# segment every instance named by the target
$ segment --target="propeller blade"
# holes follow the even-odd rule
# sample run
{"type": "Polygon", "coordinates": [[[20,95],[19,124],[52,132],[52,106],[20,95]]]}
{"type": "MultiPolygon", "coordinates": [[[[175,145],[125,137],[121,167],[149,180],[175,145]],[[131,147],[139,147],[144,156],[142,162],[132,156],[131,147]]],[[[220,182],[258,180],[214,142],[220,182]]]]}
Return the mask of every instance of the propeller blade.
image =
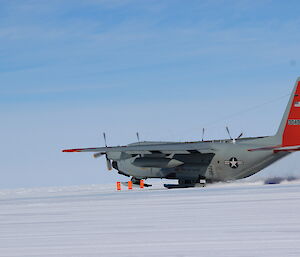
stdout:
{"type": "Polygon", "coordinates": [[[233,139],[231,135],[228,127],[226,127],[227,132],[231,140],[233,139]]]}
{"type": "Polygon", "coordinates": [[[204,141],[205,128],[203,128],[202,133],[202,141],[204,141]]]}
{"type": "Polygon", "coordinates": [[[96,153],[92,156],[94,156],[94,158],[98,158],[105,154],[105,153],[98,152],[100,153],[96,153]]]}
{"type": "Polygon", "coordinates": [[[110,172],[112,169],[112,165],[110,160],[106,157],[107,168],[110,172]]]}
{"type": "MultiPolygon", "coordinates": [[[[100,157],[100,156],[105,154],[106,158],[106,162],[107,168],[110,172],[112,169],[112,164],[110,160],[110,158],[109,160],[106,153],[98,153],[94,154],[94,156],[95,158],[100,157]]],[[[106,134],[104,131],[103,135],[105,146],[106,148],[107,146],[106,134]]]]}
{"type": "Polygon", "coordinates": [[[243,132],[236,138],[239,139],[243,136],[243,132]]]}
{"type": "Polygon", "coordinates": [[[106,135],[104,131],[103,135],[105,144],[105,147],[107,147],[106,135]]]}

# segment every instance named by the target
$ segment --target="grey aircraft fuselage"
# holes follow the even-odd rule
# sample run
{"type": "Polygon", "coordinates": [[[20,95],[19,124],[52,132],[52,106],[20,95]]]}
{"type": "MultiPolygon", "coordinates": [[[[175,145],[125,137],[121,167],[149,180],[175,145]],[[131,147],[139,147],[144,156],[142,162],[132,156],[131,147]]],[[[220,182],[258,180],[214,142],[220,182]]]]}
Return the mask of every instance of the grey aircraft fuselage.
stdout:
{"type": "Polygon", "coordinates": [[[178,179],[179,185],[194,185],[201,180],[210,182],[235,180],[248,177],[260,171],[268,166],[293,152],[300,150],[300,78],[298,78],[288,104],[279,128],[275,136],[261,137],[192,142],[180,143],[182,142],[137,142],[126,146],[106,147],[73,149],[63,150],[63,152],[95,152],[94,156],[98,157],[102,155],[106,155],[107,165],[109,170],[113,168],[117,170],[119,174],[132,177],[133,181],[137,182],[142,179],[155,178],[178,179]]]}
{"type": "MultiPolygon", "coordinates": [[[[118,170],[121,174],[133,177],[138,179],[157,178],[164,178],[195,181],[199,178],[204,178],[208,181],[214,182],[221,181],[227,181],[240,179],[248,177],[258,172],[289,154],[289,152],[282,152],[275,154],[269,151],[256,151],[250,152],[249,149],[270,146],[274,145],[274,138],[270,137],[256,139],[244,139],[236,140],[236,144],[231,140],[219,140],[208,142],[199,142],[189,143],[200,149],[204,147],[211,150],[207,153],[179,154],[172,155],[172,160],[178,160],[185,163],[175,167],[162,164],[159,161],[166,158],[163,154],[158,153],[154,156],[145,158],[156,158],[157,162],[148,163],[153,167],[147,167],[147,164],[143,165],[135,164],[135,160],[140,159],[140,156],[131,157],[120,153],[108,153],[107,155],[110,160],[113,160],[113,167],[118,170]]],[[[152,142],[131,143],[131,146],[138,145],[148,145],[152,142]]],[[[157,144],[166,144],[162,142],[154,142],[157,144]]],[[[172,144],[178,144],[175,142],[172,144]]]]}

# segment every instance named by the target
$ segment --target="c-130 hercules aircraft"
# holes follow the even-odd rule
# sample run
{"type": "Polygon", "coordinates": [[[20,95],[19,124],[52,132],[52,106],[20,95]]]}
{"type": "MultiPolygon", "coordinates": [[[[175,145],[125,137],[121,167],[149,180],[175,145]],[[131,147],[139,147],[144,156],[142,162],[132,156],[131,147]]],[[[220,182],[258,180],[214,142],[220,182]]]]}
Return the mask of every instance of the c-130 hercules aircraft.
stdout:
{"type": "Polygon", "coordinates": [[[281,123],[276,135],[264,137],[242,138],[223,140],[204,141],[192,142],[139,142],[130,144],[125,146],[89,148],[63,150],[63,152],[94,152],[95,158],[105,155],[108,169],[116,169],[118,173],[132,178],[133,184],[139,184],[141,179],[153,178],[178,179],[178,185],[164,185],[168,188],[181,188],[192,187],[209,182],[231,181],[246,178],[260,171],[275,162],[295,151],[300,151],[300,76],[297,80],[281,123]]]}

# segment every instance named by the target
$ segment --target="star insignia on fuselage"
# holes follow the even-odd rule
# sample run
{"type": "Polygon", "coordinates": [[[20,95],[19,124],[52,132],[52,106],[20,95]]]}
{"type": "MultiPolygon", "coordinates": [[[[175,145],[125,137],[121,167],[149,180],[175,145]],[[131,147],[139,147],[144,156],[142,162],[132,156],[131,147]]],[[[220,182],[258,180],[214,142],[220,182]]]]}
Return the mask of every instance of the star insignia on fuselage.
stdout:
{"type": "Polygon", "coordinates": [[[237,169],[239,166],[239,165],[243,164],[243,162],[238,160],[236,157],[233,157],[231,158],[227,161],[225,161],[225,164],[228,165],[233,169],[237,169]]]}

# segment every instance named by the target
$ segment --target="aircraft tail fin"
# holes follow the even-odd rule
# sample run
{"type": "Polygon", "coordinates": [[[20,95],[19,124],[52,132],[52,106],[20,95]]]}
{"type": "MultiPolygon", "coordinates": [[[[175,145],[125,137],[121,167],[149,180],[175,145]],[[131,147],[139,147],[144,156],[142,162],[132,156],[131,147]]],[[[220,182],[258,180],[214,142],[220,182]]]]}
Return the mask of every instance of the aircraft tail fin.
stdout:
{"type": "Polygon", "coordinates": [[[287,107],[282,120],[280,126],[276,135],[279,139],[281,143],[281,145],[285,147],[292,146],[300,145],[300,76],[297,80],[291,96],[287,107]]]}

